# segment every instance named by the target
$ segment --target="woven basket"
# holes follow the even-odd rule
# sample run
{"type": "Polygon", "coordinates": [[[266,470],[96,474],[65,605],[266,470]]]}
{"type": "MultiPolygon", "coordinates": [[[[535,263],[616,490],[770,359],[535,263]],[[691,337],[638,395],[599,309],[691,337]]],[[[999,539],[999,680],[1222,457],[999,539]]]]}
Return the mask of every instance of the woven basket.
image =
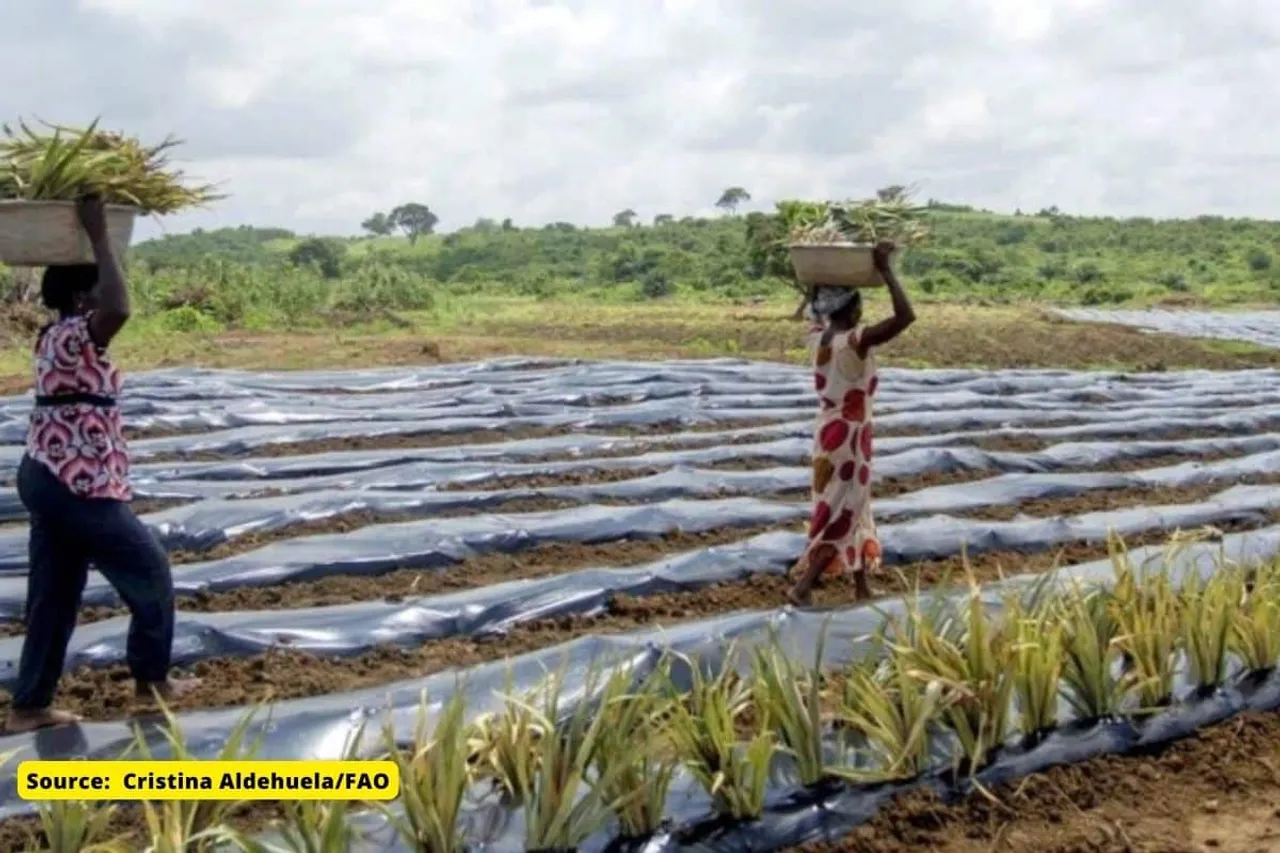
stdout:
{"type": "Polygon", "coordinates": [[[883,280],[875,267],[872,246],[849,243],[832,243],[828,244],[793,244],[789,246],[791,260],[798,280],[803,284],[845,287],[874,287],[883,285],[883,280]]]}
{"type": "MultiPolygon", "coordinates": [[[[0,262],[10,266],[45,266],[61,264],[90,263],[95,261],[91,245],[79,221],[74,203],[65,201],[0,201],[0,262]]],[[[127,206],[109,205],[105,208],[108,239],[116,253],[122,253],[131,241],[137,210],[127,206]]]]}

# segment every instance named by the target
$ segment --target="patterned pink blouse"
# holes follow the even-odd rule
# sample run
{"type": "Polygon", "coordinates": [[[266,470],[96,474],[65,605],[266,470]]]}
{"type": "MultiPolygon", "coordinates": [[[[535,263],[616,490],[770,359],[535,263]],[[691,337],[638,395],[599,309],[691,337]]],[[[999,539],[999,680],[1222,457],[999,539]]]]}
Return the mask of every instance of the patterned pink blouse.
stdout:
{"type": "MultiPolygon", "coordinates": [[[[127,501],[133,498],[129,480],[130,461],[117,407],[81,401],[58,405],[37,405],[31,415],[26,448],[27,454],[50,469],[73,493],[80,497],[127,501]]],[[[121,376],[110,362],[106,350],[97,346],[90,336],[87,316],[77,316],[58,321],[43,334],[35,346],[35,394],[37,398],[73,394],[115,399],[121,390],[121,376]]]]}

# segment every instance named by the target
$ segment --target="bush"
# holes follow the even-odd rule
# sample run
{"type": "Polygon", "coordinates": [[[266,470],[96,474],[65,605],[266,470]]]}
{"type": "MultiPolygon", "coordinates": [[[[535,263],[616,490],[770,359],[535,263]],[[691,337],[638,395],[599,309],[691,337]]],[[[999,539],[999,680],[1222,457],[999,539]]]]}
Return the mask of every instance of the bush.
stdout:
{"type": "Polygon", "coordinates": [[[345,243],[331,238],[309,238],[298,243],[289,254],[289,260],[296,267],[315,267],[326,279],[336,279],[342,275],[342,266],[347,250],[345,243]]]}
{"type": "Polygon", "coordinates": [[[217,320],[194,307],[189,305],[161,312],[157,317],[160,327],[166,331],[181,333],[203,332],[207,333],[220,331],[223,327],[217,320]]]}

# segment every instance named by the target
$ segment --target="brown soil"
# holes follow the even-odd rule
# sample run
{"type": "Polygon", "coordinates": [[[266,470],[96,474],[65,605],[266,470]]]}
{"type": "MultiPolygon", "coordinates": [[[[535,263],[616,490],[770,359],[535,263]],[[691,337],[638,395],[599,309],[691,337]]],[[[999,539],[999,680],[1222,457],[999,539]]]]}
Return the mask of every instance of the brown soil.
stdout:
{"type": "Polygon", "coordinates": [[[1089,491],[1072,497],[1029,500],[1013,505],[987,507],[962,514],[970,517],[997,520],[1010,520],[1020,515],[1036,517],[1051,517],[1147,506],[1172,505],[1204,501],[1234,485],[1259,485],[1280,484],[1280,476],[1247,476],[1213,481],[1183,488],[1157,487],[1135,487],[1089,491]]]}
{"type": "Polygon", "coordinates": [[[1246,714],[1142,756],[1110,756],[1052,769],[949,805],[922,789],[902,796],[840,842],[809,844],[796,853],[1024,853],[1273,853],[1280,850],[1280,714],[1246,714]]]}
{"type": "MultiPolygon", "coordinates": [[[[624,481],[656,475],[668,469],[647,466],[627,469],[588,469],[558,474],[515,475],[441,486],[442,490],[495,490],[529,488],[543,488],[624,481]]],[[[921,488],[987,478],[996,474],[991,469],[948,473],[933,473],[886,479],[877,485],[877,494],[886,497],[898,495],[921,488]]],[[[1240,452],[1225,452],[1214,454],[1175,453],[1171,452],[1153,457],[1112,462],[1104,469],[1111,472],[1137,470],[1189,461],[1206,462],[1241,456],[1240,452]]],[[[1029,436],[1004,436],[978,440],[975,445],[990,452],[1033,453],[1049,447],[1053,442],[1029,436]]],[[[808,464],[808,460],[792,463],[766,458],[742,458],[697,464],[700,469],[728,471],[754,471],[808,464]]],[[[1171,440],[1211,437],[1199,430],[1171,436],[1171,440]]],[[[608,454],[592,454],[590,458],[607,458],[608,454]]],[[[613,455],[634,455],[631,450],[613,455]]]]}
{"type": "MultiPolygon", "coordinates": [[[[283,647],[251,658],[215,658],[198,664],[191,670],[204,680],[197,690],[176,703],[179,709],[250,705],[268,698],[277,700],[349,691],[517,655],[591,634],[612,634],[654,628],[741,610],[778,607],[785,603],[789,580],[775,575],[754,575],[742,581],[681,592],[642,597],[614,596],[607,613],[592,617],[564,617],[514,626],[502,635],[483,639],[454,637],[411,648],[380,648],[354,658],[324,658],[283,647]]],[[[1108,550],[1101,544],[1072,543],[1055,552],[1030,555],[1009,551],[907,564],[872,581],[879,595],[903,594],[918,584],[921,588],[964,581],[966,570],[981,582],[1016,573],[1040,573],[1064,565],[1105,558],[1108,550]]],[[[102,670],[83,668],[61,680],[57,703],[90,719],[116,719],[153,710],[133,697],[131,680],[123,666],[102,670]]],[[[246,590],[207,597],[202,609],[243,610],[261,607],[343,603],[369,594],[372,579],[348,578],[260,590],[246,590]],[[345,580],[349,586],[365,581],[360,593],[328,597],[313,593],[310,600],[301,600],[290,591],[326,583],[331,596],[345,580]],[[264,601],[254,595],[276,596],[264,601]]],[[[856,602],[852,585],[839,580],[816,590],[815,606],[845,606],[856,602]]],[[[397,581],[384,587],[389,601],[400,595],[433,591],[414,586],[407,572],[389,576],[397,581]]],[[[1130,548],[1166,542],[1167,531],[1131,539],[1130,548]]],[[[485,585],[509,578],[466,575],[457,587],[485,585]]],[[[0,698],[0,711],[7,709],[8,697],[0,698]]],[[[416,575],[425,580],[443,580],[428,574],[416,575]]]]}
{"type": "MultiPolygon", "coordinates": [[[[285,609],[335,605],[361,601],[398,601],[408,596],[427,595],[477,588],[508,581],[572,572],[581,569],[646,563],[676,553],[740,541],[779,527],[768,525],[738,528],[722,528],[702,533],[677,532],[652,540],[637,539],[595,544],[562,543],[542,546],[513,554],[492,554],[468,560],[444,570],[400,570],[376,576],[336,576],[310,581],[264,587],[253,587],[178,599],[178,610],[193,612],[214,612],[285,609]]],[[[87,624],[126,614],[123,608],[82,608],[78,624],[87,624]]],[[[22,622],[0,623],[0,637],[22,635],[26,629],[22,622]]]]}
{"type": "MultiPolygon", "coordinates": [[[[579,429],[552,427],[522,427],[449,433],[430,432],[414,434],[372,436],[353,436],[268,444],[256,447],[247,453],[231,453],[223,451],[170,452],[151,455],[142,460],[149,464],[176,461],[218,461],[246,457],[263,458],[374,450],[413,449],[506,442],[528,439],[572,435],[612,435],[625,433],[632,436],[725,431],[762,426],[767,422],[753,420],[693,425],[674,424],[634,425],[601,428],[579,429]]],[[[636,450],[626,450],[626,454],[634,454],[636,450]]]]}
{"type": "Polygon", "coordinates": [[[595,469],[549,474],[536,474],[495,477],[477,481],[447,483],[441,487],[441,491],[471,491],[478,490],[491,491],[550,488],[589,484],[609,483],[642,478],[662,473],[665,469],[654,467],[638,467],[640,468],[595,469]]]}
{"type": "MultiPolygon", "coordinates": [[[[303,522],[275,529],[242,535],[203,552],[176,551],[170,555],[171,562],[176,565],[221,559],[250,551],[275,542],[312,535],[347,533],[370,525],[402,522],[414,517],[409,514],[360,510],[311,521],[303,522]]],[[[509,501],[493,512],[516,513],[563,509],[580,504],[545,497],[509,501]]],[[[433,518],[446,518],[474,514],[474,510],[460,509],[442,510],[433,514],[433,518]]]]}
{"type": "MultiPolygon", "coordinates": [[[[491,554],[443,571],[402,570],[374,577],[346,576],[268,587],[257,587],[180,599],[178,609],[199,612],[320,606],[404,595],[424,595],[597,566],[614,566],[653,560],[677,551],[744,540],[762,531],[780,528],[769,526],[721,529],[703,534],[674,534],[655,540],[631,540],[593,545],[562,544],[543,546],[515,555],[491,554]]],[[[1145,505],[1155,506],[1199,502],[1233,485],[1280,483],[1280,477],[1244,477],[1227,482],[1220,480],[1181,489],[1138,487],[1092,491],[1066,498],[1027,501],[1014,505],[988,507],[957,515],[994,520],[1010,520],[1021,514],[1037,517],[1065,516],[1145,505]]],[[[173,563],[179,565],[234,556],[274,542],[306,535],[347,532],[373,524],[404,520],[394,515],[360,511],[240,537],[202,553],[177,551],[170,556],[173,563]]],[[[889,497],[939,485],[983,478],[982,472],[958,472],[885,481],[879,493],[889,497]]],[[[503,511],[524,512],[565,508],[551,499],[536,498],[504,505],[503,511]]],[[[121,608],[87,608],[81,612],[80,625],[124,614],[121,608]]],[[[20,635],[26,631],[22,622],[0,623],[0,637],[20,635]]]]}

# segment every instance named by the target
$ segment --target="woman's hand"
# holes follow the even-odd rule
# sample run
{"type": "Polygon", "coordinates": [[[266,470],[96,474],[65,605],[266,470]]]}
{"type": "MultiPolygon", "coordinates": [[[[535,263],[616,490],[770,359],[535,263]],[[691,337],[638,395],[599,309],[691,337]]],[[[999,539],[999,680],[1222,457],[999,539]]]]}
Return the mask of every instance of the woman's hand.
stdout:
{"type": "Polygon", "coordinates": [[[909,300],[892,270],[891,257],[896,248],[892,241],[881,241],[873,248],[873,260],[876,268],[887,286],[893,308],[893,316],[865,328],[858,340],[857,350],[859,357],[864,358],[871,348],[887,343],[899,335],[915,321],[915,315],[909,300]]]}
{"type": "Polygon", "coordinates": [[[891,270],[891,257],[896,248],[895,244],[891,241],[887,240],[883,240],[876,244],[873,250],[873,261],[877,270],[883,273],[891,270]]]}
{"type": "Polygon", "coordinates": [[[107,233],[105,209],[101,197],[94,195],[90,195],[80,198],[76,203],[77,214],[81,224],[92,243],[96,245],[104,243],[107,239],[107,233]]]}

